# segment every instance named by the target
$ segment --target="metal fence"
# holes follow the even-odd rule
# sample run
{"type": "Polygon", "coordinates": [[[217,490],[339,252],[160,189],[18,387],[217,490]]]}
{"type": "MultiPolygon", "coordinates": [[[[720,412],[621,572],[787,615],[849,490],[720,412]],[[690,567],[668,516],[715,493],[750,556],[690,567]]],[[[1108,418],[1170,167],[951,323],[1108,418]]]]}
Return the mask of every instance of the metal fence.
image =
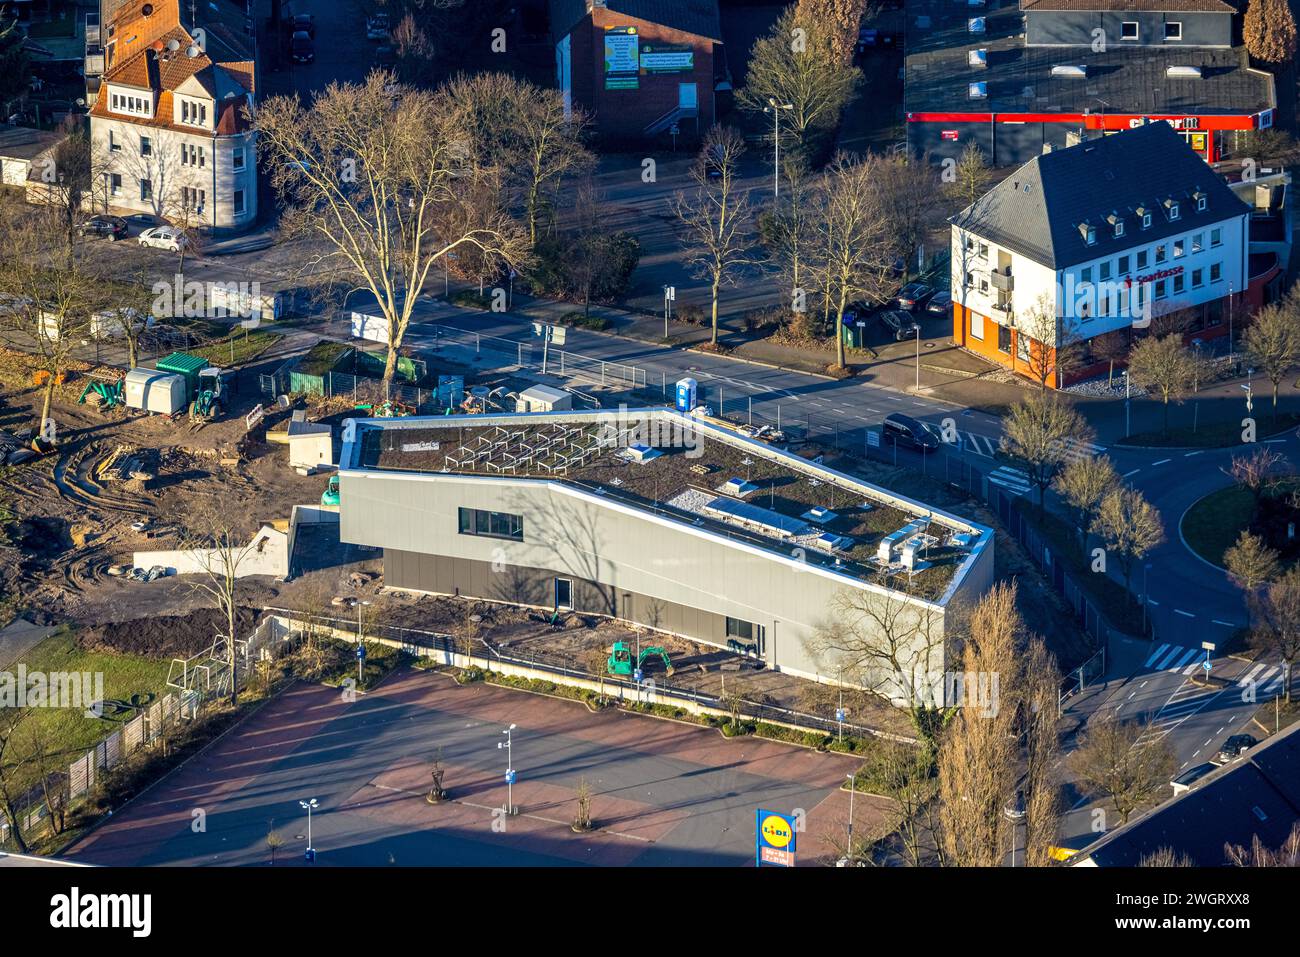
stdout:
{"type": "MultiPolygon", "coordinates": [[[[49,772],[44,783],[39,782],[18,800],[16,814],[25,836],[30,837],[39,832],[52,815],[52,807],[68,813],[81,801],[91,794],[100,780],[139,750],[154,746],[167,731],[181,722],[192,720],[201,714],[205,696],[197,690],[170,693],[137,710],[135,715],[68,764],[49,772]]],[[[0,813],[0,843],[9,842],[11,825],[0,813]]]]}

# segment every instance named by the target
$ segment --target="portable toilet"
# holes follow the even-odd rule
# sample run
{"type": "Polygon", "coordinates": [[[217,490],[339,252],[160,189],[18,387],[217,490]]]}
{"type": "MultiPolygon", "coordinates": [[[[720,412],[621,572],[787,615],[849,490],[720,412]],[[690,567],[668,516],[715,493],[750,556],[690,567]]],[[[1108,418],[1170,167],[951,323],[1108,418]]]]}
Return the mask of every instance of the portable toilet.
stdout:
{"type": "Polygon", "coordinates": [[[675,407],[678,412],[689,413],[697,406],[698,382],[693,378],[687,377],[676,381],[676,398],[675,407]]]}
{"type": "Polygon", "coordinates": [[[200,373],[209,366],[208,361],[198,356],[182,352],[175,352],[156,362],[157,371],[179,375],[184,379],[186,391],[185,398],[186,403],[192,401],[197,395],[200,390],[200,373]]]}
{"type": "Polygon", "coordinates": [[[164,415],[171,415],[184,409],[188,404],[185,379],[181,376],[143,368],[136,368],[128,371],[124,379],[124,399],[126,407],[164,415]]]}

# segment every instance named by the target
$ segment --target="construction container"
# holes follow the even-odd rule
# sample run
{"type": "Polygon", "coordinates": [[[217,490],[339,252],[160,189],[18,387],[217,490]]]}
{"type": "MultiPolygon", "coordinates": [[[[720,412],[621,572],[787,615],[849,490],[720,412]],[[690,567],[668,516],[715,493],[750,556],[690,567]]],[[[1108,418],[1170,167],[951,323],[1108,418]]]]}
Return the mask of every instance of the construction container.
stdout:
{"type": "Polygon", "coordinates": [[[516,412],[520,413],[567,410],[572,408],[572,395],[567,392],[544,385],[535,385],[519,393],[516,403],[516,412]]]}
{"type": "Polygon", "coordinates": [[[189,401],[186,382],[184,376],[142,368],[135,368],[127,372],[124,382],[125,407],[165,415],[172,415],[186,408],[189,401]]]}
{"type": "Polygon", "coordinates": [[[182,352],[175,352],[156,362],[156,367],[159,372],[169,373],[181,376],[185,384],[185,403],[192,401],[199,391],[200,372],[209,366],[209,362],[205,359],[194,355],[182,352]]]}

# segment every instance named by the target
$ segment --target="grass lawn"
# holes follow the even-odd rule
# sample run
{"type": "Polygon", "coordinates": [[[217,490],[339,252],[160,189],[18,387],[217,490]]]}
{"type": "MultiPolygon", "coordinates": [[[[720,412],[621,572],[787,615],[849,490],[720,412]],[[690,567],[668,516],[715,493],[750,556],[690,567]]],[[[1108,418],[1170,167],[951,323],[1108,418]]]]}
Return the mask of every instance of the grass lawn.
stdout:
{"type": "MultiPolygon", "coordinates": [[[[1125,446],[1159,448],[1193,447],[1208,448],[1228,447],[1243,444],[1240,420],[1202,425],[1195,432],[1189,427],[1172,428],[1166,433],[1155,431],[1136,434],[1116,441],[1116,445],[1125,446]]],[[[1300,413],[1287,412],[1279,414],[1275,417],[1265,411],[1256,418],[1259,431],[1258,439],[1300,426],[1300,413]]]]}
{"type": "MultiPolygon", "coordinates": [[[[1242,530],[1248,528],[1255,517],[1255,506],[1252,494],[1236,485],[1211,493],[1197,502],[1186,512],[1181,525],[1182,535],[1187,544],[1196,554],[1218,566],[1222,566],[1224,552],[1235,543],[1242,530]]],[[[1275,496],[1288,494],[1300,488],[1300,478],[1294,478],[1281,482],[1270,494],[1275,496]]]]}
{"type": "Polygon", "coordinates": [[[282,333],[259,330],[236,329],[222,340],[187,350],[189,354],[202,357],[215,366],[227,368],[244,364],[257,357],[282,338],[282,333]]]}
{"type": "MultiPolygon", "coordinates": [[[[146,702],[151,694],[160,696],[165,692],[169,661],[144,657],[86,650],[78,647],[72,631],[63,629],[46,638],[26,653],[21,660],[30,676],[33,672],[89,672],[93,675],[102,675],[104,698],[129,701],[138,694],[146,702]]],[[[47,732],[54,747],[70,761],[115,729],[135,714],[100,718],[88,716],[79,708],[41,708],[32,710],[32,716],[23,722],[26,727],[47,732]]],[[[17,670],[16,662],[9,670],[17,670]]]]}

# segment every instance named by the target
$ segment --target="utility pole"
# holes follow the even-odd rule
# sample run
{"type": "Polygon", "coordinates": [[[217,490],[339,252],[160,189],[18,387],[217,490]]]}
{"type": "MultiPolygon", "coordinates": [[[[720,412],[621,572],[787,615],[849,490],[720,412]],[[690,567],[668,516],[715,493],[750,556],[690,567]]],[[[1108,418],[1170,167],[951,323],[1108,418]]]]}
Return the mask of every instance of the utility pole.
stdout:
{"type": "Polygon", "coordinates": [[[779,178],[780,174],[779,157],[779,119],[780,111],[793,109],[793,104],[778,104],[775,99],[769,97],[769,106],[764,107],[764,112],[772,113],[774,121],[774,197],[779,197],[779,178]]]}

